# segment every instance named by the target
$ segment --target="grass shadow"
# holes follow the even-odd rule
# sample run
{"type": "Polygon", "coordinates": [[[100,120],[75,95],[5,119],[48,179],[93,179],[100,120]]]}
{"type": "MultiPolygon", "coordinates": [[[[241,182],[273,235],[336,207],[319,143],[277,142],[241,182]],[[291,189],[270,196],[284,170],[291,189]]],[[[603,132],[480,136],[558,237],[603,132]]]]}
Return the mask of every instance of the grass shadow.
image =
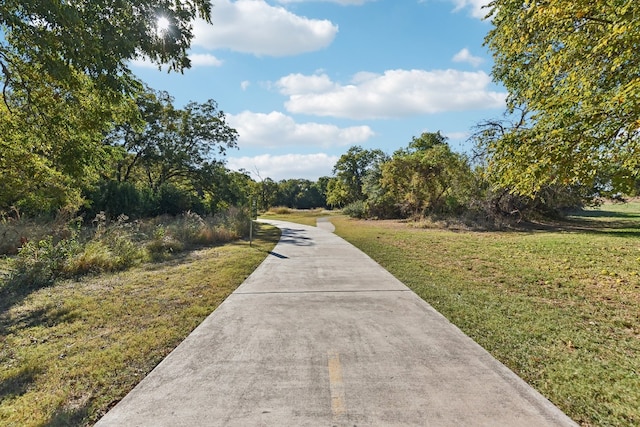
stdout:
{"type": "Polygon", "coordinates": [[[633,238],[640,237],[640,213],[621,212],[606,210],[581,210],[569,212],[562,220],[538,225],[542,230],[555,231],[575,232],[633,238]]]}
{"type": "Polygon", "coordinates": [[[584,233],[584,234],[614,236],[628,238],[636,238],[640,237],[640,224],[634,225],[624,222],[608,222],[604,223],[585,220],[576,220],[568,219],[568,220],[553,222],[533,222],[521,223],[518,227],[514,227],[504,231],[518,233],[547,232],[584,233]]]}
{"type": "Polygon", "coordinates": [[[636,220],[640,222],[640,213],[622,212],[607,210],[601,210],[592,209],[588,210],[584,210],[574,211],[568,212],[567,216],[577,218],[618,218],[630,220],[636,220]]]}
{"type": "MultiPolygon", "coordinates": [[[[523,221],[512,224],[509,227],[498,231],[516,232],[568,232],[634,238],[640,237],[640,213],[621,212],[606,210],[579,210],[566,213],[564,217],[554,220],[523,221]]],[[[499,230],[472,230],[475,231],[486,231],[490,232],[499,230]]]]}
{"type": "Polygon", "coordinates": [[[88,425],[88,421],[90,414],[90,404],[88,403],[72,408],[58,409],[49,421],[41,425],[44,427],[60,427],[75,426],[88,425]]]}
{"type": "Polygon", "coordinates": [[[20,396],[27,392],[31,385],[41,370],[30,368],[23,368],[16,374],[0,382],[0,402],[8,398],[20,396]]]}
{"type": "Polygon", "coordinates": [[[5,334],[8,328],[15,327],[26,329],[38,326],[52,327],[62,323],[72,322],[78,318],[79,314],[64,308],[55,308],[51,306],[31,311],[21,311],[22,314],[10,320],[5,320],[4,312],[0,314],[0,332],[5,334]]]}
{"type": "Polygon", "coordinates": [[[0,330],[3,329],[1,320],[10,308],[20,303],[32,293],[51,286],[55,283],[53,282],[41,285],[27,284],[20,280],[15,280],[10,277],[5,277],[0,280],[0,330]]]}

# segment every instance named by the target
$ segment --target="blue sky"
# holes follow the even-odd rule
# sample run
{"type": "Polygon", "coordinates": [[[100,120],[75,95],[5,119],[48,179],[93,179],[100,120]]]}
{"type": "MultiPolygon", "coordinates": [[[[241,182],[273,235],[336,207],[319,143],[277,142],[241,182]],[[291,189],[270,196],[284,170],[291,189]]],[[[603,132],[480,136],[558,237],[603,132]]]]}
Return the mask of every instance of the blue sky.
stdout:
{"type": "Polygon", "coordinates": [[[192,67],[183,74],[167,73],[143,61],[132,62],[132,70],[153,89],[169,91],[179,107],[190,101],[216,100],[231,126],[239,131],[238,149],[227,152],[227,166],[231,169],[246,169],[257,179],[269,177],[277,181],[290,178],[316,179],[321,176],[329,176],[337,159],[353,145],[382,150],[390,154],[424,132],[440,131],[449,137],[450,146],[457,151],[469,151],[471,147],[466,140],[474,125],[481,120],[498,117],[504,109],[505,90],[491,82],[491,55],[481,44],[491,24],[481,19],[485,12],[479,8],[485,0],[214,0],[212,26],[199,21],[194,24],[195,36],[191,49],[192,67]]]}

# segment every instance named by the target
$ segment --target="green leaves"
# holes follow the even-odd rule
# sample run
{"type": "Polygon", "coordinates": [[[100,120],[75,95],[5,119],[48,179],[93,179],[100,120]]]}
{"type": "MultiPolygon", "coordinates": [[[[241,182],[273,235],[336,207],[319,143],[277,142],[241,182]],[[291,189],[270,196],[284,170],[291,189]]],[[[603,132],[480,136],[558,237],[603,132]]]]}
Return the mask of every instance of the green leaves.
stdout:
{"type": "Polygon", "coordinates": [[[465,197],[464,193],[470,189],[471,171],[466,159],[461,155],[451,151],[444,136],[438,133],[424,133],[418,138],[414,138],[407,149],[397,151],[392,158],[381,166],[381,184],[387,193],[395,195],[396,203],[404,214],[419,217],[429,214],[451,213],[462,205],[465,197]]]}
{"type": "Polygon", "coordinates": [[[227,149],[237,147],[237,131],[227,125],[224,113],[218,109],[216,102],[212,100],[202,103],[191,102],[182,109],[176,109],[173,105],[173,100],[168,93],[147,90],[137,98],[140,122],[126,123],[116,127],[107,137],[105,141],[110,147],[119,147],[127,154],[120,159],[116,166],[116,180],[129,181],[138,170],[138,176],[146,177],[148,185],[155,190],[167,182],[179,182],[183,179],[196,180],[207,175],[217,162],[216,155],[223,155],[227,149]]]}
{"type": "Polygon", "coordinates": [[[489,167],[501,184],[520,194],[532,195],[546,184],[565,184],[594,185],[595,171],[613,165],[627,169],[627,176],[637,178],[638,138],[640,107],[640,58],[637,54],[640,44],[640,4],[634,0],[592,2],[588,0],[565,1],[551,0],[540,2],[517,0],[497,0],[491,3],[494,27],[487,35],[485,43],[494,53],[494,77],[509,89],[508,105],[510,113],[519,108],[528,112],[525,121],[484,146],[490,158],[489,167]]]}
{"type": "MultiPolygon", "coordinates": [[[[193,36],[191,23],[197,16],[210,22],[211,2],[204,0],[196,0],[187,2],[170,0],[140,0],[136,1],[120,0],[83,0],[71,2],[56,0],[21,1],[9,0],[0,4],[0,28],[4,34],[4,40],[0,41],[0,62],[5,65],[21,62],[41,67],[57,81],[67,82],[73,79],[73,70],[79,70],[90,77],[101,86],[118,91],[130,91],[132,80],[126,61],[143,56],[158,64],[167,64],[170,70],[181,71],[191,65],[186,54],[193,36]],[[159,31],[157,24],[159,16],[165,16],[170,24],[166,31],[159,31]]],[[[22,77],[4,73],[4,84],[9,86],[26,82],[22,77]]]]}
{"type": "Polygon", "coordinates": [[[333,169],[337,182],[329,182],[327,198],[328,203],[333,206],[342,206],[356,201],[365,199],[363,192],[363,181],[368,171],[375,167],[386,159],[386,155],[380,149],[366,150],[359,146],[352,146],[347,152],[339,158],[333,169]]]}
{"type": "Polygon", "coordinates": [[[73,91],[67,91],[50,86],[48,77],[42,74],[38,86],[33,86],[31,92],[13,91],[10,100],[14,108],[11,112],[4,103],[0,103],[0,183],[0,210],[14,205],[29,213],[47,213],[63,207],[76,208],[81,204],[80,193],[82,186],[95,179],[107,153],[103,150],[101,143],[103,132],[107,131],[124,106],[116,106],[102,100],[92,83],[86,78],[77,77],[82,84],[73,91]],[[37,103],[28,104],[29,98],[37,98],[37,103]]]}
{"type": "MultiPolygon", "coordinates": [[[[80,0],[76,1],[44,0],[4,0],[0,5],[0,84],[2,91],[0,106],[0,142],[3,148],[0,157],[0,210],[14,205],[31,213],[49,212],[66,206],[74,210],[82,204],[81,191],[96,180],[110,156],[122,159],[122,150],[102,144],[103,137],[116,123],[136,121],[131,118],[133,96],[142,90],[142,85],[129,70],[128,61],[144,56],[157,64],[166,64],[170,70],[181,71],[191,65],[186,54],[193,37],[192,22],[198,17],[210,22],[211,3],[207,0],[180,1],[172,0],[80,0]],[[160,32],[157,23],[160,16],[167,18],[168,27],[160,32]]],[[[174,117],[174,122],[182,122],[189,129],[182,137],[202,142],[208,132],[225,132],[224,143],[235,144],[234,134],[225,129],[222,116],[213,117],[217,106],[213,105],[193,107],[194,111],[182,118],[174,117]],[[195,123],[196,118],[215,119],[211,122],[195,123]]],[[[192,150],[187,156],[205,155],[208,153],[192,150]]],[[[194,159],[201,164],[204,159],[194,159]]]]}

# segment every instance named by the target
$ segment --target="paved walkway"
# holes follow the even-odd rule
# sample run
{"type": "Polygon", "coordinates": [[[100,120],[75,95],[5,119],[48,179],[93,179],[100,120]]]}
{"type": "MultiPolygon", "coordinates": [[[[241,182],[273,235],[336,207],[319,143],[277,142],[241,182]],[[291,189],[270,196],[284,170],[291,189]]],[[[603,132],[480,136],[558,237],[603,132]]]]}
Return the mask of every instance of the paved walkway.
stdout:
{"type": "Polygon", "coordinates": [[[97,426],[507,426],[566,426],[575,424],[553,405],[485,351],[380,266],[354,247],[330,232],[333,226],[329,222],[320,223],[318,228],[277,221],[267,221],[282,229],[282,238],[274,250],[253,274],[129,394],[100,421],[97,426]]]}

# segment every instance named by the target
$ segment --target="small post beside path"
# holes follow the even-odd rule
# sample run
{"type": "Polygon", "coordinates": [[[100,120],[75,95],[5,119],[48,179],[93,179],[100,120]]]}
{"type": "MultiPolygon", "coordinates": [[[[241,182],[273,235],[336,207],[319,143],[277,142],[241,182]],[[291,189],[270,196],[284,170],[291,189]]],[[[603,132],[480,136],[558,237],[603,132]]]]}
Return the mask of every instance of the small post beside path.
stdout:
{"type": "Polygon", "coordinates": [[[253,234],[253,223],[256,218],[257,220],[257,210],[256,201],[251,198],[249,203],[250,205],[250,238],[249,243],[251,248],[252,246],[253,234]]]}

